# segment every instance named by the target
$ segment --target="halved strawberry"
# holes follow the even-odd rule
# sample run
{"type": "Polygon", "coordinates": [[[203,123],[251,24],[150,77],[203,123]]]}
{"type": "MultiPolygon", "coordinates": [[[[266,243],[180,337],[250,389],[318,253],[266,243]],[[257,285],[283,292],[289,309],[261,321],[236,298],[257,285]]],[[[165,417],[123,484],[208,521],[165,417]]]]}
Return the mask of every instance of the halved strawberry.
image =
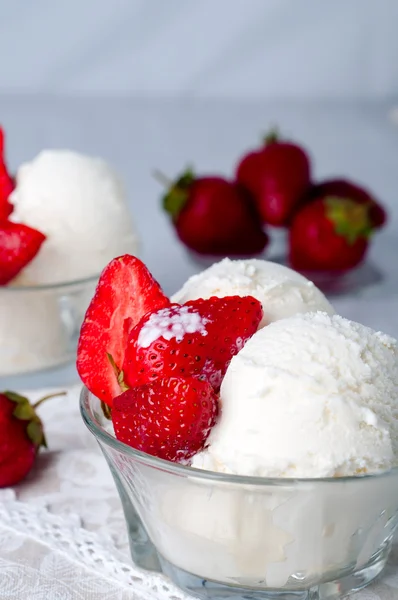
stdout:
{"type": "Polygon", "coordinates": [[[229,296],[221,298],[213,297],[206,300],[201,299],[190,301],[183,305],[175,304],[144,317],[129,335],[123,367],[124,379],[128,386],[133,387],[161,378],[173,376],[196,377],[208,381],[217,392],[231,359],[257,330],[262,317],[262,308],[260,302],[252,297],[229,296]]]}
{"type": "Polygon", "coordinates": [[[125,255],[114,259],[106,266],[101,275],[93,298],[87,310],[80,334],[77,355],[77,369],[83,382],[92,393],[110,406],[114,397],[120,394],[122,390],[118,378],[118,373],[123,365],[128,336],[130,331],[146,313],[157,310],[171,303],[140,259],[130,255],[125,255]]]}
{"type": "Polygon", "coordinates": [[[163,378],[163,379],[128,390],[114,399],[112,414],[112,419],[117,439],[141,451],[167,460],[179,462],[185,461],[202,449],[215,422],[218,410],[218,398],[208,382],[178,377],[163,378]]]}
{"type": "Polygon", "coordinates": [[[42,233],[37,230],[22,224],[4,221],[0,223],[0,285],[5,285],[10,281],[35,257],[46,237],[42,233]]]}

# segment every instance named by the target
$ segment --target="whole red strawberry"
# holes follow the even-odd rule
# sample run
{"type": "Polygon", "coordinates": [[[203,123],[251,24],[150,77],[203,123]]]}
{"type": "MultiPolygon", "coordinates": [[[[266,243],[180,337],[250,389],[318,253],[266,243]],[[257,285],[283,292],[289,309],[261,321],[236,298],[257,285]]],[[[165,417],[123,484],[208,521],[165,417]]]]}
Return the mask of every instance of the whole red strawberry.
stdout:
{"type": "Polygon", "coordinates": [[[249,255],[262,253],[268,242],[268,238],[262,227],[260,219],[256,209],[254,201],[249,192],[240,186],[221,177],[197,177],[190,171],[186,171],[172,186],[163,199],[163,207],[172,217],[177,234],[181,241],[189,248],[201,254],[226,256],[249,255]]]}
{"type": "Polygon", "coordinates": [[[95,294],[87,310],[80,334],[77,355],[77,369],[83,382],[92,393],[111,407],[113,398],[123,390],[120,373],[123,363],[129,332],[146,313],[155,311],[170,304],[170,302],[144,264],[135,256],[125,255],[112,260],[103,271],[99,280],[95,294]]]}
{"type": "Polygon", "coordinates": [[[175,376],[161,379],[130,389],[113,400],[112,419],[117,439],[139,450],[166,460],[184,462],[203,448],[216,418],[218,410],[218,397],[207,382],[175,376]]]}
{"type": "Polygon", "coordinates": [[[309,158],[305,150],[296,144],[285,141],[279,141],[276,134],[272,133],[266,140],[265,146],[256,151],[250,152],[241,159],[236,170],[236,180],[249,190],[255,199],[259,212],[264,223],[276,226],[283,226],[288,224],[295,209],[300,203],[310,184],[310,163],[309,158]]]}
{"type": "Polygon", "coordinates": [[[33,466],[37,453],[41,446],[46,446],[45,438],[41,421],[37,415],[34,408],[26,398],[12,392],[0,393],[0,488],[12,486],[18,483],[29,473],[33,466]]]}
{"type": "Polygon", "coordinates": [[[196,377],[208,381],[217,392],[231,359],[257,330],[263,314],[260,302],[252,297],[228,297],[193,300],[183,305],[175,304],[145,316],[131,332],[128,340],[123,367],[124,380],[128,386],[133,387],[161,378],[173,376],[196,377]]]}
{"type": "Polygon", "coordinates": [[[289,254],[291,267],[301,271],[344,271],[355,267],[364,259],[368,246],[368,239],[372,232],[372,225],[369,205],[363,204],[337,197],[319,198],[300,209],[295,216],[292,222],[289,235],[289,254]]]}
{"type": "Polygon", "coordinates": [[[4,285],[16,277],[21,270],[34,258],[39,251],[42,244],[46,238],[42,233],[35,229],[19,223],[14,223],[7,221],[2,221],[0,224],[0,285],[4,285]]]}
{"type": "Polygon", "coordinates": [[[380,228],[385,225],[387,218],[386,211],[370,192],[356,183],[346,179],[331,179],[313,185],[309,190],[306,198],[306,202],[311,202],[317,199],[323,199],[336,197],[351,200],[355,202],[369,206],[369,218],[374,228],[380,228]]]}

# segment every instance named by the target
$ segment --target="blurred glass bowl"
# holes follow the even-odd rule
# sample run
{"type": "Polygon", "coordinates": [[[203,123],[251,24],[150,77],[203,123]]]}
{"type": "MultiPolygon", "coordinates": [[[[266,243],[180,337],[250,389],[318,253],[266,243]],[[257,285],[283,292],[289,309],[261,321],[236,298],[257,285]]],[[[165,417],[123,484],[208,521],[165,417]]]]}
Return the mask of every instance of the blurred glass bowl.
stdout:
{"type": "Polygon", "coordinates": [[[62,283],[30,286],[16,285],[0,287],[0,377],[25,374],[57,367],[75,359],[79,331],[87,308],[95,290],[99,274],[85,279],[62,283]]]}

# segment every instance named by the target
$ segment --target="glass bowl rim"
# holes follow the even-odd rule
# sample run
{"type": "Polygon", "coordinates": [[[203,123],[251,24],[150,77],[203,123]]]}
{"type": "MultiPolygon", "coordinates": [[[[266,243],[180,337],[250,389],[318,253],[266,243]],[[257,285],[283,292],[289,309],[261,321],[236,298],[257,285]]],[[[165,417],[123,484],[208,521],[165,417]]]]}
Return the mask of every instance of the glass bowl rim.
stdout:
{"type": "Polygon", "coordinates": [[[199,469],[165,460],[135,449],[119,441],[95,422],[89,406],[89,400],[91,396],[96,397],[83,385],[80,395],[80,411],[84,422],[94,437],[117,451],[146,465],[175,475],[213,481],[220,483],[262,487],[269,486],[286,487],[312,485],[321,483],[331,485],[338,483],[350,483],[378,480],[398,475],[398,467],[394,467],[386,471],[371,474],[337,477],[313,478],[270,478],[228,474],[199,469]]]}
{"type": "Polygon", "coordinates": [[[58,290],[62,290],[74,287],[83,286],[91,283],[95,283],[100,279],[101,271],[99,273],[82,278],[54,283],[50,283],[25,285],[8,285],[0,286],[0,293],[17,294],[21,294],[25,292],[46,291],[51,290],[55,291],[58,290]]]}

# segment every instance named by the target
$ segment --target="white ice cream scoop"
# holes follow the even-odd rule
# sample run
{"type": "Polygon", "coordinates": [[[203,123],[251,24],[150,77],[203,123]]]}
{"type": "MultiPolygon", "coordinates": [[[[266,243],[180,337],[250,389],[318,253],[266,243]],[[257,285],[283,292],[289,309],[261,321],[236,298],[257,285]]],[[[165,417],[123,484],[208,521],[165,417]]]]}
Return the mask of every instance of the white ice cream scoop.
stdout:
{"type": "Polygon", "coordinates": [[[336,315],[332,316],[318,312],[284,319],[270,325],[257,332],[232,360],[221,387],[221,418],[210,434],[208,448],[193,458],[192,466],[215,471],[245,475],[269,477],[329,477],[379,472],[391,468],[398,459],[398,351],[397,340],[336,315]]]}
{"type": "Polygon", "coordinates": [[[261,327],[271,322],[300,313],[312,312],[318,310],[333,314],[334,309],[320,290],[310,281],[298,273],[286,267],[273,262],[258,259],[240,260],[224,259],[202,272],[190,278],[173,297],[173,301],[182,303],[199,298],[207,299],[212,296],[245,295],[251,295],[262,303],[264,314],[261,327]]]}
{"type": "Polygon", "coordinates": [[[105,161],[66,150],[47,150],[42,152],[32,161],[21,166],[18,170],[15,189],[10,198],[16,209],[10,218],[16,222],[22,222],[41,231],[48,237],[37,256],[23,271],[17,283],[26,284],[50,284],[81,279],[98,274],[113,257],[126,253],[136,253],[137,241],[126,201],[126,195],[120,179],[105,161]]]}

